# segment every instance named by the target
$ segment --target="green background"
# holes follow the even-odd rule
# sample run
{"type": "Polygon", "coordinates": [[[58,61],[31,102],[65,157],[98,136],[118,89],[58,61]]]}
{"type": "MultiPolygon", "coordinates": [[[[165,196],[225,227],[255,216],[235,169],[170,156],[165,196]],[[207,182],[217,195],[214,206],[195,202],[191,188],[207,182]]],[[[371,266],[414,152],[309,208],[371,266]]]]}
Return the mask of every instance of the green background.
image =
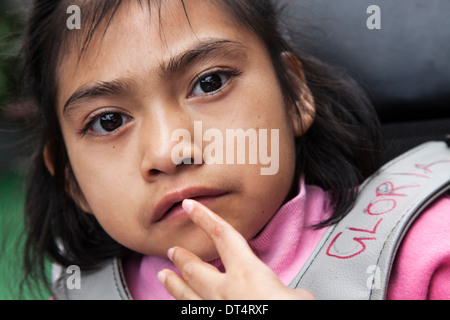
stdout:
{"type": "MultiPolygon", "coordinates": [[[[24,182],[30,156],[29,152],[25,152],[25,145],[27,133],[22,124],[12,120],[8,113],[17,96],[17,76],[19,72],[16,58],[21,44],[21,35],[23,31],[23,20],[26,15],[25,11],[28,1],[0,0],[0,7],[0,299],[48,299],[50,295],[49,291],[42,285],[33,286],[33,289],[24,286],[21,291],[21,282],[24,274],[22,268],[24,235],[23,228],[24,182]]],[[[49,263],[47,270],[51,271],[49,263]]]]}
{"type": "MultiPolygon", "coordinates": [[[[23,278],[22,263],[23,240],[23,219],[22,215],[24,192],[24,179],[22,173],[9,170],[0,174],[0,233],[1,239],[0,250],[1,254],[0,259],[0,300],[25,299],[48,299],[51,295],[43,285],[34,286],[33,289],[21,286],[21,282],[23,278]]],[[[47,269],[50,271],[50,264],[47,269]]]]}

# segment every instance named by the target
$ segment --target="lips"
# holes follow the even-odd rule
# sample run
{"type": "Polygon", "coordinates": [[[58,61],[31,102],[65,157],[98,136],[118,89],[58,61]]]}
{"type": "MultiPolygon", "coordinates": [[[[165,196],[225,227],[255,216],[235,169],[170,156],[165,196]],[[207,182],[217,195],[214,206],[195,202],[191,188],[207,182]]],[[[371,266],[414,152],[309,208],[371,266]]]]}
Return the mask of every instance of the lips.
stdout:
{"type": "Polygon", "coordinates": [[[193,187],[184,189],[166,194],[157,204],[155,208],[153,216],[155,221],[157,222],[165,219],[173,209],[179,209],[181,204],[183,200],[188,199],[192,199],[200,201],[204,200],[208,201],[220,196],[225,195],[227,191],[220,189],[209,188],[203,187],[193,187]]]}

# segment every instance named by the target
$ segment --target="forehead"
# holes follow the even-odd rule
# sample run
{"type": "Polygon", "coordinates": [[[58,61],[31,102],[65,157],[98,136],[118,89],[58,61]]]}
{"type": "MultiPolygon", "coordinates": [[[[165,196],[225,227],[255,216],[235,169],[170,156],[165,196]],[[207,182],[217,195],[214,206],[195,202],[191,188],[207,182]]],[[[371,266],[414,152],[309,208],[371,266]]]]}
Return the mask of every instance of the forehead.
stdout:
{"type": "Polygon", "coordinates": [[[146,71],[147,75],[141,74],[145,79],[157,66],[162,64],[178,53],[191,46],[193,42],[212,38],[237,41],[243,43],[248,43],[250,37],[256,38],[250,31],[245,32],[237,26],[222,7],[209,0],[185,0],[183,1],[158,1],[148,4],[137,1],[127,1],[116,8],[109,9],[114,11],[113,19],[105,18],[92,34],[91,26],[82,26],[77,36],[73,36],[68,48],[62,57],[60,67],[57,71],[57,77],[59,86],[58,99],[58,107],[62,104],[74,88],[82,86],[91,81],[108,81],[120,77],[126,77],[137,70],[146,71]],[[87,38],[89,42],[82,53],[87,38]],[[117,74],[119,69],[122,74],[117,74]]]}

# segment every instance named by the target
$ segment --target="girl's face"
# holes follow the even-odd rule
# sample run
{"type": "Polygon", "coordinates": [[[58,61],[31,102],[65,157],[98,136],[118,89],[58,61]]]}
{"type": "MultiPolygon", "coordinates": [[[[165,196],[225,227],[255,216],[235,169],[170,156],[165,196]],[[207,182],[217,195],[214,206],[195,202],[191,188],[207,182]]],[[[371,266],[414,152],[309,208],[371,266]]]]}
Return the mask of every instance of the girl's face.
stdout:
{"type": "Polygon", "coordinates": [[[80,202],[83,208],[94,215],[102,226],[116,241],[133,250],[148,255],[165,256],[168,249],[174,246],[185,247],[207,261],[218,257],[213,243],[180,209],[180,205],[166,212],[169,207],[187,197],[199,200],[234,226],[245,238],[250,239],[260,231],[286,199],[293,183],[295,162],[294,137],[300,134],[294,117],[285,103],[269,55],[261,41],[251,32],[233,24],[227,16],[209,1],[185,1],[190,23],[179,1],[164,2],[160,17],[156,9],[151,12],[132,1],[121,6],[103,38],[103,31],[97,32],[88,50],[79,63],[77,49],[66,55],[59,71],[58,116],[73,171],[85,200],[80,202]],[[227,129],[241,129],[268,130],[267,150],[262,153],[270,155],[278,150],[271,148],[271,129],[279,129],[278,155],[279,165],[276,175],[261,175],[261,164],[251,164],[247,156],[244,164],[227,164],[225,142],[227,129]],[[205,154],[210,142],[200,136],[210,128],[224,135],[224,164],[176,164],[173,160],[173,149],[182,148],[194,160],[194,153],[205,154]],[[178,129],[185,129],[191,134],[191,140],[172,140],[172,134],[178,129]],[[201,124],[202,133],[194,132],[196,121],[201,124]]]}

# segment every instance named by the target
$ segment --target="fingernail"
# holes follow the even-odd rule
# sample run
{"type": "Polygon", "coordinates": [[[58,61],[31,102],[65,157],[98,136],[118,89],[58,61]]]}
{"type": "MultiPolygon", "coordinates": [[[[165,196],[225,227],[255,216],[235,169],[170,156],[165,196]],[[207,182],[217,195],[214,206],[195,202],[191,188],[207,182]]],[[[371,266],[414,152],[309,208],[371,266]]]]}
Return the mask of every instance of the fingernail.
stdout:
{"type": "Polygon", "coordinates": [[[168,251],[167,255],[170,260],[172,261],[173,255],[175,248],[170,248],[168,251]]]}
{"type": "Polygon", "coordinates": [[[184,210],[185,210],[187,214],[190,214],[192,212],[194,205],[191,200],[186,199],[182,202],[182,206],[184,210]]]}
{"type": "Polygon", "coordinates": [[[162,284],[164,285],[166,279],[166,275],[164,271],[159,271],[161,272],[158,272],[157,276],[157,280],[162,284]]]}

